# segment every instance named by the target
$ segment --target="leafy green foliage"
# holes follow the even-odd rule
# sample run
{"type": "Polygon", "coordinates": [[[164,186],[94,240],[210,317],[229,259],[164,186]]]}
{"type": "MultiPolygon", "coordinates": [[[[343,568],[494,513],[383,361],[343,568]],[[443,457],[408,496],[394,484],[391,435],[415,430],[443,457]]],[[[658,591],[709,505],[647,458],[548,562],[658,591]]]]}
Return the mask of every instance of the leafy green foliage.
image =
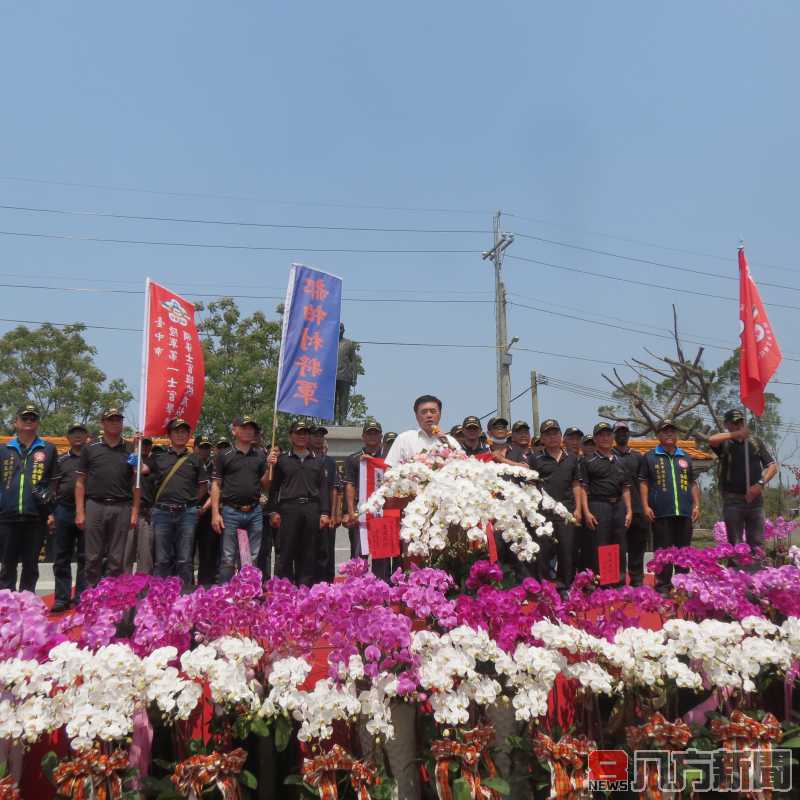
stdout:
{"type": "Polygon", "coordinates": [[[274,733],[276,749],[280,752],[284,751],[288,747],[291,737],[293,731],[293,727],[290,721],[284,716],[278,716],[275,725],[275,733],[274,733]]]}
{"type": "Polygon", "coordinates": [[[123,379],[115,379],[106,384],[106,376],[95,364],[96,349],[87,343],[83,335],[86,326],[78,323],[60,328],[46,322],[35,330],[22,325],[0,337],[0,421],[7,429],[12,426],[18,406],[31,401],[40,408],[42,415],[40,430],[44,435],[64,435],[70,422],[77,420],[93,427],[97,426],[102,409],[111,405],[123,408],[133,399],[123,379]]]}

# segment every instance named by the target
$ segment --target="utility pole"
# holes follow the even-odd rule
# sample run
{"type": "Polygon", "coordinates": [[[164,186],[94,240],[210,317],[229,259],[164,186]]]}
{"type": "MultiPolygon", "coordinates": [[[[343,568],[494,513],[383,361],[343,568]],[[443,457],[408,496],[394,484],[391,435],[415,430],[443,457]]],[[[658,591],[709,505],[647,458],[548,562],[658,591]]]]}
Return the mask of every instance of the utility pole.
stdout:
{"type": "Polygon", "coordinates": [[[540,416],[538,390],[538,379],[536,371],[531,371],[530,377],[531,381],[532,422],[532,430],[533,438],[535,439],[539,436],[540,420],[540,416]]]}
{"type": "Polygon", "coordinates": [[[512,360],[507,330],[506,295],[501,273],[503,254],[513,241],[514,237],[501,231],[500,223],[501,211],[496,212],[493,222],[493,231],[494,243],[492,249],[481,254],[484,260],[492,259],[494,263],[495,283],[496,345],[497,379],[497,407],[498,415],[510,421],[510,368],[512,360]]]}

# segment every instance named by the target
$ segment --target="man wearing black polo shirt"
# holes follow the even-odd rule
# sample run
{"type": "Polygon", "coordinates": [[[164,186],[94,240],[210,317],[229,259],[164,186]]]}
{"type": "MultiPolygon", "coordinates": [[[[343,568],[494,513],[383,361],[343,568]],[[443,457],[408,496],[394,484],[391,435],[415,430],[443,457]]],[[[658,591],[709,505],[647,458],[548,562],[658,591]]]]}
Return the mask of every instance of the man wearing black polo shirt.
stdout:
{"type": "Polygon", "coordinates": [[[261,427],[252,417],[244,416],[234,421],[234,442],[231,448],[218,453],[214,461],[211,490],[212,512],[212,528],[223,536],[218,583],[228,582],[233,575],[238,553],[238,530],[243,528],[247,532],[252,562],[256,563],[259,555],[263,526],[263,514],[259,502],[261,490],[269,485],[265,451],[254,444],[261,427]]]}
{"type": "MultiPolygon", "coordinates": [[[[351,558],[363,555],[361,551],[359,519],[358,509],[360,485],[360,468],[363,457],[381,458],[382,454],[381,444],[382,428],[379,422],[369,418],[362,428],[362,448],[346,458],[344,468],[345,515],[342,523],[347,527],[350,540],[351,558]]],[[[372,560],[372,572],[387,582],[391,574],[391,558],[372,560]]]]}
{"type": "Polygon", "coordinates": [[[327,535],[326,529],[330,522],[330,498],[325,467],[321,459],[314,456],[308,447],[308,426],[302,421],[296,420],[291,424],[289,433],[291,450],[279,456],[276,451],[271,451],[268,459],[273,468],[271,479],[267,472],[270,489],[270,507],[273,511],[273,521],[280,525],[280,547],[277,576],[292,580],[301,585],[312,585],[315,581],[315,569],[320,535],[327,535]]]}
{"type": "Polygon", "coordinates": [[[622,464],[612,451],[613,431],[610,423],[602,422],[594,425],[593,438],[596,449],[593,455],[582,460],[581,477],[584,521],[592,536],[592,559],[594,571],[598,573],[597,547],[612,544],[619,545],[620,582],[624,584],[624,573],[626,561],[626,531],[632,519],[629,478],[622,464]]]}
{"type": "MultiPolygon", "coordinates": [[[[550,419],[543,422],[539,428],[544,449],[542,453],[528,455],[527,460],[530,468],[537,471],[543,483],[544,490],[555,500],[561,503],[574,515],[578,525],[582,522],[580,477],[577,457],[569,454],[563,449],[560,426],[556,420],[550,419]]],[[[557,586],[562,593],[569,589],[575,576],[578,546],[577,527],[557,518],[553,523],[557,552],[557,586]]],[[[541,574],[549,561],[550,551],[548,537],[539,537],[537,541],[540,547],[537,557],[537,565],[541,574]]]]}
{"type": "Polygon", "coordinates": [[[338,478],[335,458],[327,455],[327,445],[325,439],[329,431],[322,425],[310,426],[308,439],[310,449],[316,457],[321,459],[325,467],[329,498],[329,505],[331,512],[331,521],[326,529],[321,530],[319,538],[319,550],[317,556],[316,581],[321,581],[333,582],[335,575],[335,545],[336,527],[333,523],[334,510],[337,506],[338,498],[338,478]]]}
{"type": "Polygon", "coordinates": [[[167,430],[171,446],[153,456],[154,471],[153,476],[155,492],[152,518],[155,544],[155,558],[154,575],[161,577],[176,575],[181,579],[183,591],[191,590],[193,582],[193,561],[196,527],[200,509],[199,501],[204,494],[208,479],[206,470],[197,452],[191,452],[186,448],[192,432],[189,423],[182,418],[174,418],[168,423],[167,430]]]}
{"type": "Polygon", "coordinates": [[[479,418],[475,416],[467,416],[461,425],[464,441],[461,447],[468,456],[472,456],[490,452],[488,447],[481,440],[482,428],[481,423],[479,418]]]}
{"type": "Polygon", "coordinates": [[[76,473],[75,496],[76,511],[75,524],[84,530],[87,585],[95,586],[101,578],[104,558],[108,577],[122,574],[125,547],[128,531],[137,526],[140,491],[134,487],[135,456],[131,457],[128,447],[122,438],[123,414],[116,408],[109,408],[101,416],[102,435],[100,440],[83,448],[76,473]]]}
{"type": "Polygon", "coordinates": [[[762,441],[756,437],[751,437],[743,413],[738,409],[729,409],[724,416],[725,432],[713,434],[709,439],[709,444],[719,459],[719,479],[723,502],[723,518],[726,526],[728,540],[732,545],[744,541],[752,547],[764,547],[764,523],[763,488],[777,473],[777,465],[774,458],[762,441]],[[749,460],[746,467],[745,447],[749,460]]]}
{"type": "Polygon", "coordinates": [[[16,435],[0,448],[0,542],[2,546],[2,569],[0,573],[0,588],[15,591],[17,587],[17,570],[20,562],[22,566],[18,590],[34,592],[38,578],[38,556],[46,531],[46,518],[52,494],[52,480],[57,454],[53,445],[38,436],[40,414],[34,405],[25,405],[18,410],[15,421],[16,435]]]}
{"type": "Polygon", "coordinates": [[[615,445],[611,450],[626,470],[631,492],[632,521],[626,534],[628,571],[631,577],[631,586],[642,586],[644,577],[644,557],[650,530],[649,521],[644,512],[638,482],[644,456],[629,446],[630,432],[627,422],[617,421],[613,427],[615,445]]]}
{"type": "Polygon", "coordinates": [[[512,444],[518,448],[526,458],[533,453],[531,432],[530,427],[526,421],[522,420],[518,420],[512,425],[511,432],[511,436],[512,444]]]}
{"type": "Polygon", "coordinates": [[[88,437],[88,431],[82,423],[76,421],[68,428],[67,437],[70,446],[68,452],[58,458],[53,479],[56,486],[56,503],[52,514],[55,530],[55,553],[53,567],[55,582],[54,604],[51,610],[53,614],[66,611],[70,607],[72,596],[72,575],[71,564],[74,553],[77,566],[74,601],[77,605],[86,586],[85,569],[84,534],[75,524],[75,486],[80,455],[88,437]]]}
{"type": "Polygon", "coordinates": [[[581,452],[581,442],[583,437],[583,433],[579,427],[569,427],[564,431],[563,440],[563,445],[568,454],[575,456],[576,458],[580,458],[581,452]]]}

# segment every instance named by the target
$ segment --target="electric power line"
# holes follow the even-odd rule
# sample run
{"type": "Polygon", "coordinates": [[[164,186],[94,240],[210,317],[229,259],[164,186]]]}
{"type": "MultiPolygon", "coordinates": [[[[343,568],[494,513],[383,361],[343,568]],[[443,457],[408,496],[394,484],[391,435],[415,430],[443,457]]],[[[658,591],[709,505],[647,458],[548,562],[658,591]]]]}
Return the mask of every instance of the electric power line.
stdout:
{"type": "MultiPolygon", "coordinates": [[[[559,265],[528,257],[508,254],[507,258],[548,267],[569,272],[607,279],[640,286],[699,296],[719,300],[726,300],[738,303],[738,298],[724,296],[709,292],[704,292],[642,281],[574,267],[559,265]]],[[[775,303],[765,303],[771,308],[781,308],[795,311],[797,307],[775,303]]]]}

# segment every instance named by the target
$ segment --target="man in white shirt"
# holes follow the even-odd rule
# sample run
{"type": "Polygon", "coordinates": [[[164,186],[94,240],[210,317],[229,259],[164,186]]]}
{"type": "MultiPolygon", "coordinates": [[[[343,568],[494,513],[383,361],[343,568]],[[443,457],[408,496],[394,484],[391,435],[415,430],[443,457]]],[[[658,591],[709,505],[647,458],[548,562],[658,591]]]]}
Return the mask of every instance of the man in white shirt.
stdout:
{"type": "Polygon", "coordinates": [[[448,447],[457,451],[461,449],[458,443],[453,437],[440,431],[439,427],[442,404],[439,399],[431,395],[424,395],[417,398],[414,403],[414,411],[419,428],[403,432],[398,436],[384,459],[387,465],[393,467],[410,459],[424,450],[429,450],[440,447],[448,447]]]}

